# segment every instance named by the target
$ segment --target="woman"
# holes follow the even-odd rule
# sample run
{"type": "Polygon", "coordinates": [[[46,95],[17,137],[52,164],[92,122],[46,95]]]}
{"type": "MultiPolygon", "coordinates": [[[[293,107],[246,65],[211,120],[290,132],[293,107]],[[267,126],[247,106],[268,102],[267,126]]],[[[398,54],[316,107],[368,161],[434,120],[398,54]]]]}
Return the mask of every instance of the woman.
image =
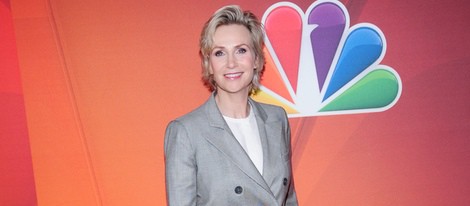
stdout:
{"type": "Polygon", "coordinates": [[[264,32],[259,21],[251,12],[243,11],[237,6],[227,6],[216,11],[203,28],[200,40],[200,52],[203,70],[203,79],[213,92],[209,99],[197,109],[171,122],[167,128],[165,138],[165,154],[167,201],[169,205],[298,205],[292,179],[290,154],[290,130],[285,111],[279,107],[255,102],[248,96],[258,89],[260,77],[264,66],[263,43],[264,32]]]}

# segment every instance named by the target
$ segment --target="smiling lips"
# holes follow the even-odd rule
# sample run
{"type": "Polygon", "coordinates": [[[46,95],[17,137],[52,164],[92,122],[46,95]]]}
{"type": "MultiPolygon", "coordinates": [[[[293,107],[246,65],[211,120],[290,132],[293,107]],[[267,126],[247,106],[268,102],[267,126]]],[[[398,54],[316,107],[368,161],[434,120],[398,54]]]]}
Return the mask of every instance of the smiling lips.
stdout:
{"type": "Polygon", "coordinates": [[[224,74],[224,78],[225,77],[229,79],[236,79],[240,77],[243,73],[244,72],[235,72],[237,73],[232,73],[224,74]]]}

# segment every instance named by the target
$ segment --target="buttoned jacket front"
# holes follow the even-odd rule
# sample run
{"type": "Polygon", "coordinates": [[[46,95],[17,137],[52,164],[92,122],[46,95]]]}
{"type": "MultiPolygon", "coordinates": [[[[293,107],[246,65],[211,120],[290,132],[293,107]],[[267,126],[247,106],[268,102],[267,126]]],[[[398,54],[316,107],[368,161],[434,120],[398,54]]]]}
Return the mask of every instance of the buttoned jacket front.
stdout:
{"type": "Polygon", "coordinates": [[[213,94],[205,103],[195,110],[173,121],[168,125],[165,136],[165,156],[167,200],[169,205],[265,205],[269,206],[282,205],[298,205],[293,185],[291,168],[290,131],[285,111],[280,107],[256,102],[250,99],[249,101],[255,115],[259,130],[263,153],[263,175],[260,174],[244,150],[233,135],[217,107],[213,94]]]}

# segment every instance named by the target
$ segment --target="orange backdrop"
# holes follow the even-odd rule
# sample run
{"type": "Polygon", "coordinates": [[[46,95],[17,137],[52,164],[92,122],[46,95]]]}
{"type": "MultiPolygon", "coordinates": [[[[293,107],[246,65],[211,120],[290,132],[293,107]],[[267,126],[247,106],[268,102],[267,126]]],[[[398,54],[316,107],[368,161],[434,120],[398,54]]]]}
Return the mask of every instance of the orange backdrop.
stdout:
{"type": "MultiPolygon", "coordinates": [[[[163,145],[164,128],[169,121],[189,111],[204,102],[209,94],[200,80],[200,63],[198,55],[198,37],[203,24],[215,10],[226,4],[238,4],[261,17],[268,7],[278,1],[221,1],[89,0],[71,1],[49,0],[2,0],[1,4],[3,44],[0,65],[2,73],[0,89],[2,101],[1,131],[3,184],[0,188],[0,204],[5,205],[161,205],[166,204],[165,195],[163,145]]],[[[387,53],[382,63],[392,66],[400,75],[403,85],[403,93],[396,105],[389,110],[377,113],[295,118],[290,118],[293,140],[293,165],[295,182],[300,205],[470,205],[470,139],[470,94],[468,42],[470,9],[466,1],[341,1],[349,11],[352,24],[370,22],[380,27],[387,39],[387,53]]],[[[292,1],[305,11],[314,0],[292,1]]]]}

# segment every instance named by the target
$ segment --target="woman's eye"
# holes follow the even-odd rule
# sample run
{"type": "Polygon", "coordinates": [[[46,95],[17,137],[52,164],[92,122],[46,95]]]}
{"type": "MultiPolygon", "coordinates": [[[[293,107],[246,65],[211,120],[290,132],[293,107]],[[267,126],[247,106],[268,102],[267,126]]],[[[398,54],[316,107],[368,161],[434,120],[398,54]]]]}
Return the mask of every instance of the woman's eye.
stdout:
{"type": "Polygon", "coordinates": [[[222,56],[223,54],[223,52],[221,51],[218,51],[214,52],[214,55],[217,56],[222,56]]]}
{"type": "Polygon", "coordinates": [[[237,50],[239,51],[237,52],[242,54],[247,52],[248,51],[244,48],[240,48],[237,50]]]}

